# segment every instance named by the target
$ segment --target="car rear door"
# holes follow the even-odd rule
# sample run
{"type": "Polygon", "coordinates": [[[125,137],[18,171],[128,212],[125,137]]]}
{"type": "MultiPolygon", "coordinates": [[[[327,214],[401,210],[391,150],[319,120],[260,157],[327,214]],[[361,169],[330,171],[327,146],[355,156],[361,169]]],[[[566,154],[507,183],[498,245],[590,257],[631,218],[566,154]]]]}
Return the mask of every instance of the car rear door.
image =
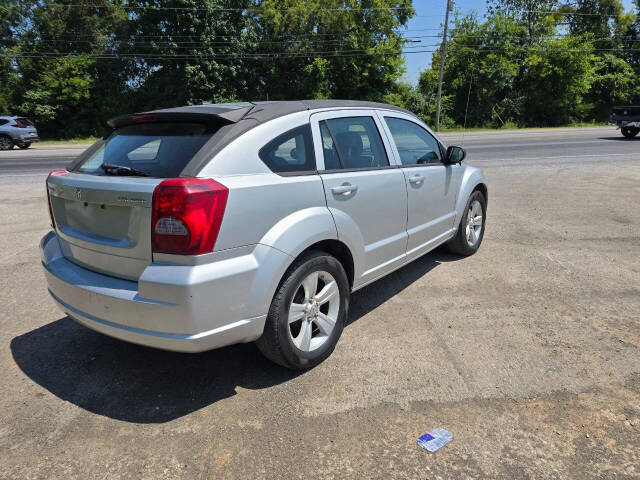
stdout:
{"type": "Polygon", "coordinates": [[[392,140],[392,149],[405,177],[408,200],[407,231],[408,235],[407,252],[408,259],[414,258],[432,249],[454,232],[455,206],[462,170],[461,165],[447,165],[443,162],[444,148],[434,136],[411,116],[398,112],[380,112],[386,132],[392,140]]]}
{"type": "Polygon", "coordinates": [[[311,114],[311,122],[318,167],[324,186],[327,205],[332,212],[338,229],[338,238],[346,241],[356,253],[354,287],[365,284],[395,268],[404,261],[407,234],[405,228],[406,224],[407,202],[404,176],[390,153],[390,143],[381,133],[382,126],[375,112],[371,110],[343,110],[311,114]]]}

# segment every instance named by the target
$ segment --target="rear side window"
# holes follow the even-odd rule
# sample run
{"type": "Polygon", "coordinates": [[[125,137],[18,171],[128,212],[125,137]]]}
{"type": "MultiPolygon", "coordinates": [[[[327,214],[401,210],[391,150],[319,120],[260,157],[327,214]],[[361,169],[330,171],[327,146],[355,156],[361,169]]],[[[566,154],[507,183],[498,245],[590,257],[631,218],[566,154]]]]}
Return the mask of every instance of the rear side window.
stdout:
{"type": "Polygon", "coordinates": [[[129,168],[142,172],[151,177],[167,178],[178,177],[187,164],[215,132],[216,128],[202,124],[190,123],[149,123],[123,127],[114,131],[98,149],[76,167],[75,171],[99,175],[107,174],[101,165],[115,165],[129,168]]]}
{"type": "Polygon", "coordinates": [[[372,117],[346,117],[320,121],[320,126],[326,170],[343,169],[363,169],[385,167],[389,165],[388,159],[378,130],[372,117]]]}
{"type": "Polygon", "coordinates": [[[275,173],[287,173],[292,174],[314,172],[316,171],[315,155],[314,154],[310,126],[307,124],[288,131],[272,140],[259,151],[259,156],[264,163],[275,173]]]}
{"type": "Polygon", "coordinates": [[[420,165],[441,164],[441,154],[438,141],[424,129],[415,123],[402,119],[390,117],[384,117],[396,145],[401,161],[403,165],[420,165]]]}
{"type": "Polygon", "coordinates": [[[0,119],[0,126],[3,125],[7,124],[8,122],[8,120],[4,119],[0,119]]]}

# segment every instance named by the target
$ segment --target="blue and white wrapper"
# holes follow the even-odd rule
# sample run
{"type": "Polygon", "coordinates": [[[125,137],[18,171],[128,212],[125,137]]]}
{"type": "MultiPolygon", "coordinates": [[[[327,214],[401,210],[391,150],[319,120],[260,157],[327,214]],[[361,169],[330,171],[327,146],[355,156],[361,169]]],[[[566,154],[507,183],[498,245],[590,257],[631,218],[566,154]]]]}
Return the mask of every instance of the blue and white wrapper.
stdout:
{"type": "Polygon", "coordinates": [[[452,433],[446,430],[441,428],[437,428],[419,437],[417,441],[418,445],[424,448],[430,452],[434,452],[442,447],[452,441],[453,437],[452,433]]]}

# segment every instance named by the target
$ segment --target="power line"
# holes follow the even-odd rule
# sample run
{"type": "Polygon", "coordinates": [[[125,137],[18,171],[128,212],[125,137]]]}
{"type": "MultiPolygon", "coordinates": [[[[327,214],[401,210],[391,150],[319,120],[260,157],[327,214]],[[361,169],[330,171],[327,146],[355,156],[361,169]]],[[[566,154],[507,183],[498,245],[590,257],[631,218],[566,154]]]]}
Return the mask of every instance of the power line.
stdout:
{"type": "MultiPolygon", "coordinates": [[[[142,36],[116,37],[107,37],[101,42],[94,40],[83,40],[43,37],[36,38],[31,41],[22,41],[18,44],[28,45],[44,43],[51,44],[61,43],[66,44],[89,44],[122,43],[133,42],[137,45],[145,44],[154,45],[162,44],[181,45],[235,45],[240,41],[246,40],[238,38],[234,40],[173,40],[172,35],[153,37],[142,36]]],[[[338,44],[351,39],[347,36],[340,38],[327,39],[310,36],[303,36],[282,40],[255,40],[261,44],[288,45],[292,43],[305,41],[309,40],[326,44],[338,44]]],[[[414,36],[381,37],[381,39],[396,39],[412,43],[416,43],[428,38],[442,38],[442,35],[417,35],[414,36]]],[[[449,35],[448,40],[454,41],[462,38],[467,39],[477,38],[490,40],[492,36],[485,34],[464,34],[449,35]]],[[[620,36],[590,37],[587,41],[636,39],[636,35],[624,35],[620,36]]],[[[568,33],[562,33],[544,34],[535,36],[536,39],[560,39],[568,37],[573,37],[577,35],[568,33]]],[[[528,33],[501,35],[499,40],[512,39],[529,39],[528,33]]],[[[192,38],[196,36],[181,36],[192,38]]]]}
{"type": "Polygon", "coordinates": [[[533,10],[518,10],[518,12],[527,13],[533,13],[551,15],[569,15],[580,16],[601,17],[616,18],[621,14],[609,14],[593,13],[589,13],[569,11],[555,11],[533,10]]]}
{"type": "MultiPolygon", "coordinates": [[[[287,8],[270,8],[250,6],[244,8],[238,7],[192,7],[190,6],[178,7],[144,5],[103,5],[81,4],[65,4],[56,3],[46,5],[46,8],[52,7],[67,8],[87,8],[104,9],[111,8],[127,10],[177,11],[213,11],[236,12],[269,12],[273,11],[278,12],[304,12],[304,13],[321,11],[342,12],[357,12],[380,11],[401,11],[413,9],[413,6],[384,7],[339,7],[297,8],[293,7],[287,8]]],[[[438,17],[443,15],[426,15],[429,17],[438,17]]]]}
{"type": "MultiPolygon", "coordinates": [[[[291,34],[276,35],[270,38],[286,38],[294,36],[297,37],[308,37],[331,36],[339,36],[350,35],[359,32],[355,31],[348,32],[336,33],[317,33],[299,34],[289,33],[291,34]]],[[[191,38],[199,34],[179,34],[165,33],[163,34],[143,34],[145,35],[131,34],[139,38],[171,37],[178,38],[191,38]]],[[[427,28],[423,29],[404,29],[401,31],[392,31],[388,33],[401,34],[399,35],[409,32],[440,31],[440,28],[427,28]]],[[[78,34],[62,33],[56,36],[59,37],[78,37],[78,34]]]]}
{"type": "MultiPolygon", "coordinates": [[[[253,6],[249,6],[244,8],[238,7],[194,7],[190,6],[178,7],[159,6],[149,5],[103,5],[81,4],[65,4],[56,3],[48,4],[46,8],[52,7],[65,8],[87,8],[104,9],[111,8],[127,10],[177,11],[215,11],[238,12],[258,12],[263,11],[268,12],[272,11],[279,12],[304,12],[304,13],[321,11],[344,12],[390,11],[395,11],[408,10],[414,8],[410,6],[386,7],[329,7],[307,8],[300,9],[295,7],[285,8],[269,8],[253,6]]],[[[566,15],[615,18],[621,15],[616,13],[609,14],[577,12],[573,11],[535,10],[520,10],[519,8],[518,12],[527,13],[533,13],[549,15],[566,15]]],[[[424,15],[420,15],[414,14],[413,17],[444,17],[444,14],[424,15]]],[[[463,14],[472,13],[468,11],[463,14]]],[[[504,9],[496,9],[499,11],[504,9]]]]}
{"type": "MultiPolygon", "coordinates": [[[[252,59],[278,59],[301,58],[325,58],[348,57],[375,56],[395,56],[399,53],[389,52],[362,52],[346,53],[324,52],[313,52],[289,54],[275,54],[271,53],[265,54],[245,54],[219,55],[205,54],[201,55],[193,54],[160,54],[156,55],[147,53],[139,54],[82,54],[64,55],[54,52],[42,52],[37,54],[6,54],[0,53],[0,56],[16,59],[24,58],[47,59],[61,58],[70,56],[73,57],[93,59],[120,59],[157,60],[185,60],[189,59],[206,60],[252,59]]],[[[435,50],[423,50],[419,51],[401,52],[399,54],[407,54],[432,52],[435,50]]]]}
{"type": "MultiPolygon", "coordinates": [[[[432,53],[439,50],[417,50],[397,52],[375,52],[359,50],[344,50],[340,51],[288,52],[252,53],[228,54],[160,54],[138,53],[88,54],[62,54],[58,52],[20,53],[15,54],[7,53],[0,53],[0,55],[10,58],[47,58],[52,59],[66,57],[72,57],[96,59],[150,59],[154,60],[171,59],[232,59],[245,58],[252,59],[269,58],[273,59],[286,58],[318,57],[325,58],[363,56],[394,56],[400,54],[432,53]]],[[[472,45],[451,45],[450,49],[460,49],[472,52],[495,51],[500,49],[493,47],[480,47],[472,45]]],[[[609,49],[589,49],[593,52],[640,52],[640,48],[611,48],[609,49]]],[[[583,49],[575,48],[561,48],[565,52],[583,52],[583,49]]],[[[530,50],[539,48],[535,46],[516,46],[515,49],[530,50]]]]}
{"type": "MultiPolygon", "coordinates": [[[[138,37],[132,38],[106,38],[104,42],[99,42],[95,40],[71,40],[51,38],[41,38],[35,39],[32,43],[46,43],[53,44],[62,43],[87,44],[108,43],[115,42],[119,43],[134,42],[137,44],[156,44],[161,43],[182,44],[213,45],[234,45],[238,42],[244,40],[239,38],[235,40],[179,40],[165,39],[161,38],[156,40],[150,39],[137,40],[138,37]]],[[[341,39],[315,39],[311,37],[302,37],[300,38],[294,38],[287,40],[255,40],[261,44],[286,44],[311,40],[326,43],[342,43],[346,40],[350,40],[349,36],[341,39]]],[[[382,37],[381,39],[401,40],[409,42],[422,41],[419,39],[430,38],[441,38],[441,35],[423,35],[425,36],[397,37],[382,37]]],[[[30,42],[22,42],[25,44],[30,44],[30,42]]]]}

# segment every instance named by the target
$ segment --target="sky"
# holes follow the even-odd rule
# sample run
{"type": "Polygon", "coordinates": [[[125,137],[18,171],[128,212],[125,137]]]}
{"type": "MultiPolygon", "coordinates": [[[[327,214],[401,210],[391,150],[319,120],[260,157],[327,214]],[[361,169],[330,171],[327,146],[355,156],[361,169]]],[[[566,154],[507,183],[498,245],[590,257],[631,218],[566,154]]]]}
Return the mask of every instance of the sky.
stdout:
{"type": "MultiPolygon", "coordinates": [[[[413,4],[416,14],[408,23],[407,28],[403,35],[410,37],[425,37],[413,39],[421,42],[407,45],[404,49],[408,51],[435,50],[440,39],[433,36],[441,35],[447,0],[414,0],[413,4]]],[[[405,54],[406,66],[405,81],[411,84],[417,84],[420,72],[426,69],[431,63],[432,52],[405,54]]],[[[463,13],[469,13],[475,10],[481,18],[486,12],[486,0],[454,0],[454,8],[463,13]]],[[[631,0],[621,0],[627,10],[631,10],[633,5],[631,0]]]]}

